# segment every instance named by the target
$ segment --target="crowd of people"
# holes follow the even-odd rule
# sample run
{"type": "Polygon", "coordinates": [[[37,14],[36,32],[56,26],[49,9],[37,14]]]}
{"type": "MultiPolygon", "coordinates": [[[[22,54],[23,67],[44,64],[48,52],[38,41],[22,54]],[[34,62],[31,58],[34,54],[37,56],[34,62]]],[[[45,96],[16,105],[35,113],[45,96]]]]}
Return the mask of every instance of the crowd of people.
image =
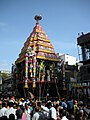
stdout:
{"type": "Polygon", "coordinates": [[[21,98],[17,99],[13,96],[9,97],[11,98],[1,98],[0,101],[0,120],[90,120],[90,106],[82,101],[78,101],[74,99],[71,98],[67,99],[63,98],[54,100],[44,100],[40,101],[32,99],[26,98],[21,98]]]}

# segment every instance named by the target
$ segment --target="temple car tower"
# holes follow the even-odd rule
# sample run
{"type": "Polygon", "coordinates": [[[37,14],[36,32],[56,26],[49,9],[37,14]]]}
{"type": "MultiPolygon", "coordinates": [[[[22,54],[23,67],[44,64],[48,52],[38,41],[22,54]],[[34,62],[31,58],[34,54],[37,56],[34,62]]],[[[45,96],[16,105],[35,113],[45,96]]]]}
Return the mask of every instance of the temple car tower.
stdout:
{"type": "Polygon", "coordinates": [[[21,53],[19,54],[19,58],[15,61],[16,67],[16,80],[18,91],[19,91],[21,95],[25,97],[29,95],[29,93],[33,93],[35,97],[38,97],[39,99],[43,97],[47,97],[58,96],[56,87],[57,79],[57,75],[56,70],[59,60],[60,60],[58,55],[55,53],[54,48],[47,36],[45,32],[44,32],[42,28],[39,24],[39,22],[42,18],[42,16],[35,16],[34,19],[36,20],[36,24],[32,32],[24,44],[23,48],[21,49],[21,53]]]}

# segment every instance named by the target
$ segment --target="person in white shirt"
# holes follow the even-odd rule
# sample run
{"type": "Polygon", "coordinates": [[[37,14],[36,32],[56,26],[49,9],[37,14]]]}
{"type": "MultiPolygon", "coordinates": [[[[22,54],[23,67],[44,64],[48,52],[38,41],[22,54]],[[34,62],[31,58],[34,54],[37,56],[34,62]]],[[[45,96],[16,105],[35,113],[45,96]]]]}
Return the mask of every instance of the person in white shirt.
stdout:
{"type": "Polygon", "coordinates": [[[5,114],[6,109],[7,111],[6,104],[4,101],[2,104],[2,108],[0,110],[0,117],[4,116],[5,114]]]}
{"type": "Polygon", "coordinates": [[[66,117],[67,115],[67,114],[65,110],[63,110],[62,116],[61,120],[70,120],[66,117]]]}
{"type": "Polygon", "coordinates": [[[14,104],[15,100],[15,97],[13,96],[12,95],[9,101],[9,102],[13,102],[14,104]]]}
{"type": "Polygon", "coordinates": [[[43,113],[46,119],[50,118],[49,117],[49,108],[47,108],[46,103],[46,102],[47,101],[43,100],[40,107],[41,107],[43,113]]]}
{"type": "MultiPolygon", "coordinates": [[[[17,109],[16,112],[17,119],[15,120],[22,120],[23,111],[21,109],[17,109]]],[[[26,120],[26,119],[25,118],[25,120],[26,120]]]]}
{"type": "Polygon", "coordinates": [[[65,117],[67,116],[63,116],[61,120],[70,120],[65,117]]]}
{"type": "Polygon", "coordinates": [[[38,110],[36,106],[35,111],[32,117],[32,120],[38,120],[40,116],[39,113],[39,108],[38,110]]]}
{"type": "Polygon", "coordinates": [[[57,116],[56,109],[53,107],[51,102],[48,102],[47,105],[49,109],[49,115],[50,119],[57,120],[57,116]]]}
{"type": "Polygon", "coordinates": [[[6,115],[8,119],[9,117],[10,114],[14,114],[15,116],[15,120],[16,118],[16,109],[13,108],[13,102],[9,102],[9,110],[8,108],[5,112],[5,117],[6,115]]]}

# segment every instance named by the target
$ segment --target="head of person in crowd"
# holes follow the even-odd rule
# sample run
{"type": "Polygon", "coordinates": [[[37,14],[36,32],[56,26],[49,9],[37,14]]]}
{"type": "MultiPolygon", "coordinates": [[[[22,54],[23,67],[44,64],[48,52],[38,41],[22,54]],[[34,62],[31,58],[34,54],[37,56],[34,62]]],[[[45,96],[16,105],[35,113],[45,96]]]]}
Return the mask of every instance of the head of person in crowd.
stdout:
{"type": "Polygon", "coordinates": [[[78,104],[77,100],[74,100],[74,105],[78,105],[78,104]]]}
{"type": "Polygon", "coordinates": [[[67,111],[65,110],[63,110],[62,115],[63,118],[64,116],[67,117],[68,115],[67,116],[67,111]]]}
{"type": "Polygon", "coordinates": [[[60,101],[58,100],[57,99],[56,104],[58,104],[59,106],[60,101]]]}
{"type": "Polygon", "coordinates": [[[20,109],[24,112],[25,112],[25,108],[22,104],[22,106],[20,106],[20,109]]]}
{"type": "Polygon", "coordinates": [[[69,120],[75,120],[75,117],[72,113],[69,117],[69,120]]]}
{"type": "Polygon", "coordinates": [[[59,104],[56,104],[55,108],[58,112],[60,109],[60,108],[59,104]]]}
{"type": "Polygon", "coordinates": [[[84,104],[83,103],[79,103],[79,105],[78,103],[79,109],[83,109],[84,108],[84,104]]]}
{"type": "Polygon", "coordinates": [[[4,102],[8,102],[8,97],[6,95],[3,100],[4,102]]]}
{"type": "Polygon", "coordinates": [[[39,101],[37,101],[36,106],[42,107],[41,106],[41,102],[39,101]]]}
{"type": "Polygon", "coordinates": [[[39,107],[35,107],[35,112],[39,112],[39,107]]]}
{"type": "Polygon", "coordinates": [[[48,102],[46,106],[50,109],[52,107],[52,103],[50,102],[48,102]]]}
{"type": "Polygon", "coordinates": [[[14,103],[13,102],[9,102],[8,106],[9,104],[9,107],[13,107],[14,103]]]}
{"type": "Polygon", "coordinates": [[[21,109],[17,109],[16,112],[17,119],[22,119],[23,111],[21,109]]]}
{"type": "Polygon", "coordinates": [[[26,100],[25,100],[28,105],[30,102],[30,101],[27,97],[26,100]]]}
{"type": "Polygon", "coordinates": [[[81,120],[85,119],[86,120],[87,119],[87,115],[86,117],[84,110],[80,110],[79,113],[79,119],[81,120]]]}
{"type": "Polygon", "coordinates": [[[25,103],[25,108],[27,111],[30,107],[29,104],[25,103]]]}
{"type": "Polygon", "coordinates": [[[79,111],[80,116],[83,116],[84,115],[84,111],[82,110],[79,111]]]}
{"type": "Polygon", "coordinates": [[[2,102],[2,107],[6,107],[6,102],[2,102]]]}
{"type": "Polygon", "coordinates": [[[21,98],[21,101],[24,102],[26,100],[23,98],[21,98]]]}
{"type": "Polygon", "coordinates": [[[17,109],[19,106],[17,102],[16,101],[13,105],[14,109],[17,109]]]}
{"type": "Polygon", "coordinates": [[[68,100],[73,100],[72,96],[69,96],[68,100]]]}
{"type": "Polygon", "coordinates": [[[1,120],[8,120],[7,116],[2,116],[0,119],[1,120]]]}
{"type": "Polygon", "coordinates": [[[13,102],[14,104],[15,100],[15,98],[16,97],[12,96],[11,95],[10,100],[9,102],[13,102]]]}
{"type": "Polygon", "coordinates": [[[46,104],[46,100],[42,100],[42,105],[45,106],[46,104]]]}
{"type": "Polygon", "coordinates": [[[15,120],[15,115],[14,114],[10,114],[9,116],[9,120],[15,120]]]}

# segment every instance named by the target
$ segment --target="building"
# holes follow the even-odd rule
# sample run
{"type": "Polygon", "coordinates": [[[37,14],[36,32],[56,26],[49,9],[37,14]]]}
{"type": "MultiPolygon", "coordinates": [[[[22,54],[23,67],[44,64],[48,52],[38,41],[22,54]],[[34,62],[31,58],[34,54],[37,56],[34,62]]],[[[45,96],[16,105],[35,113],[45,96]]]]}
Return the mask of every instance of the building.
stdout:
{"type": "Polygon", "coordinates": [[[16,85],[14,84],[16,84],[13,78],[12,79],[12,74],[11,76],[7,76],[9,77],[3,79],[2,84],[2,96],[9,96],[7,97],[14,95],[15,97],[17,93],[16,92],[16,85]]]}
{"type": "Polygon", "coordinates": [[[34,94],[36,96],[40,98],[50,96],[48,97],[57,96],[57,93],[55,88],[57,75],[56,72],[57,64],[60,60],[58,55],[55,53],[54,48],[52,44],[48,38],[48,37],[45,32],[46,31],[43,31],[42,27],[39,23],[39,19],[40,20],[43,18],[40,16],[35,16],[36,23],[35,27],[34,27],[32,32],[24,44],[23,48],[21,50],[21,54],[20,52],[19,57],[15,62],[16,68],[15,72],[15,76],[14,74],[16,81],[18,90],[23,97],[28,96],[30,92],[34,94]],[[53,93],[52,94],[52,89],[54,89],[53,93]]]}
{"type": "Polygon", "coordinates": [[[75,97],[75,94],[73,94],[74,85],[75,87],[77,84],[78,69],[78,65],[79,67],[77,59],[74,57],[70,55],[66,54],[59,54],[61,61],[61,70],[59,76],[60,74],[59,80],[60,78],[59,83],[60,81],[59,85],[60,83],[62,87],[60,91],[63,91],[61,93],[62,95],[61,96],[65,95],[63,96],[68,95],[66,96],[72,95],[73,96],[74,95],[75,97]]]}
{"type": "Polygon", "coordinates": [[[77,38],[77,43],[79,47],[80,45],[81,50],[81,54],[79,50],[79,55],[80,57],[78,58],[82,58],[80,60],[81,63],[83,63],[83,67],[82,65],[80,69],[81,75],[80,82],[86,82],[86,83],[90,82],[90,33],[88,33],[84,35],[83,33],[80,37],[77,38]]]}
{"type": "Polygon", "coordinates": [[[15,84],[15,80],[14,80],[12,75],[10,71],[2,70],[0,72],[0,92],[1,96],[8,96],[15,95],[16,85],[15,84]]]}
{"type": "Polygon", "coordinates": [[[76,58],[77,57],[72,56],[68,54],[59,54],[61,60],[62,60],[69,65],[76,65],[77,61],[78,62],[76,58]]]}
{"type": "Polygon", "coordinates": [[[80,85],[81,83],[82,89],[85,95],[86,94],[88,96],[90,96],[90,32],[86,34],[82,33],[77,39],[77,44],[79,48],[79,53],[80,63],[84,64],[80,67],[79,80],[80,85]]]}
{"type": "Polygon", "coordinates": [[[11,71],[5,70],[0,70],[1,74],[6,73],[4,74],[10,75],[11,73],[11,71]]]}

